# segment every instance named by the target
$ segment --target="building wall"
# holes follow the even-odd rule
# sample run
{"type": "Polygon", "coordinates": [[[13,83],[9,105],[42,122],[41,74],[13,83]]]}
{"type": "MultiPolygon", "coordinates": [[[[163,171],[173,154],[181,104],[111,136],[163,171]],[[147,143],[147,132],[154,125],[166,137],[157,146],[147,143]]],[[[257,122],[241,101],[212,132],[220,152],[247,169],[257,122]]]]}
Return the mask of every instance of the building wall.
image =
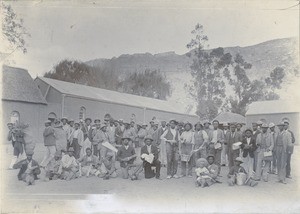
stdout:
{"type": "Polygon", "coordinates": [[[246,115],[246,118],[247,126],[251,127],[252,122],[257,122],[258,120],[265,119],[268,124],[272,122],[276,124],[278,124],[284,118],[288,118],[290,122],[290,126],[291,132],[292,130],[295,135],[296,139],[296,143],[298,141],[299,143],[300,137],[300,114],[298,113],[283,113],[279,114],[273,114],[255,115],[246,115]]]}
{"type": "Polygon", "coordinates": [[[61,104],[62,102],[62,94],[58,91],[52,87],[51,86],[46,97],[45,98],[48,103],[57,103],[61,104]]]}
{"type": "Polygon", "coordinates": [[[46,83],[42,81],[38,78],[37,77],[34,81],[37,86],[40,90],[43,96],[45,96],[45,94],[47,90],[49,85],[46,83]]]}

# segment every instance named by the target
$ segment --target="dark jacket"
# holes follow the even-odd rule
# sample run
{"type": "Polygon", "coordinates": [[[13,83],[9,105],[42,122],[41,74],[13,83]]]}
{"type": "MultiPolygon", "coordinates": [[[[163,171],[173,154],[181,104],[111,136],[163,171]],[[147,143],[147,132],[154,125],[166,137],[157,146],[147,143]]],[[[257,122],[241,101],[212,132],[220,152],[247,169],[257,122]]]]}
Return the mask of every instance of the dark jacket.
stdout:
{"type": "Polygon", "coordinates": [[[49,126],[45,128],[43,133],[44,141],[44,145],[47,146],[54,146],[56,145],[55,132],[54,128],[50,126],[49,126]]]}
{"type": "Polygon", "coordinates": [[[241,149],[243,150],[243,156],[244,158],[248,156],[248,153],[252,159],[253,157],[254,159],[254,152],[257,148],[255,140],[252,136],[250,142],[250,144],[248,145],[252,146],[248,149],[245,148],[245,145],[247,145],[247,139],[245,136],[242,141],[241,149]]]}
{"type": "MultiPolygon", "coordinates": [[[[154,156],[154,161],[158,159],[158,152],[159,154],[157,147],[152,145],[151,146],[151,152],[154,156]]],[[[148,155],[149,153],[147,149],[147,145],[146,145],[142,147],[141,150],[141,156],[142,154],[146,154],[148,155]]],[[[142,160],[144,161],[143,157],[142,160]]]]}

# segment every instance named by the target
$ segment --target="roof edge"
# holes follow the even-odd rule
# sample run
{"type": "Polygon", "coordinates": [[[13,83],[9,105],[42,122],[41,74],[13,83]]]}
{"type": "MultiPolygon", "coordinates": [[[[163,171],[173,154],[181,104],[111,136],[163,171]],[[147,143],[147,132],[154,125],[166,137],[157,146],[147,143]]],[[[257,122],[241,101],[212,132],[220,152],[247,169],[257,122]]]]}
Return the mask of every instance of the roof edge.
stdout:
{"type": "Polygon", "coordinates": [[[5,101],[17,102],[26,103],[37,104],[48,105],[48,104],[46,101],[45,103],[41,102],[32,102],[30,101],[16,100],[3,98],[0,100],[5,101]]]}

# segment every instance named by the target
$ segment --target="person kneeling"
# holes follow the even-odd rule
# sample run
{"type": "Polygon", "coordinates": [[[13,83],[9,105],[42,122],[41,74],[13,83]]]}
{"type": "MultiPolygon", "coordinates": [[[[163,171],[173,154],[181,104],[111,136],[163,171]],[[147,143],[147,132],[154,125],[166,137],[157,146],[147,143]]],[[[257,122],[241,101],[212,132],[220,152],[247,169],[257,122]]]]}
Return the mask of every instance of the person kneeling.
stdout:
{"type": "Polygon", "coordinates": [[[241,157],[237,157],[234,162],[234,166],[230,168],[228,176],[228,182],[229,186],[233,186],[236,184],[239,186],[245,185],[253,187],[257,185],[259,183],[251,178],[249,177],[247,180],[247,174],[245,170],[242,166],[240,166],[243,162],[242,158],[241,157]]]}
{"type": "Polygon", "coordinates": [[[128,137],[124,136],[122,139],[123,146],[119,147],[117,154],[117,161],[119,161],[122,172],[122,176],[124,179],[128,179],[129,176],[132,180],[137,180],[138,174],[140,171],[142,167],[142,165],[138,165],[134,164],[134,161],[136,158],[135,150],[134,150],[133,146],[129,145],[129,141],[132,140],[128,137]],[[129,174],[129,170],[133,168],[135,168],[134,172],[130,176],[129,174]]]}
{"type": "Polygon", "coordinates": [[[78,164],[74,156],[74,151],[73,147],[70,147],[65,155],[63,155],[62,159],[62,163],[58,172],[60,175],[61,173],[61,179],[65,180],[69,180],[74,179],[77,177],[78,177],[78,164]]]}
{"type": "Polygon", "coordinates": [[[161,164],[159,160],[158,159],[159,152],[156,146],[153,146],[152,143],[153,139],[152,136],[149,135],[145,137],[144,141],[146,145],[141,148],[141,158],[143,161],[143,165],[145,173],[145,178],[153,178],[155,175],[156,179],[160,179],[160,172],[161,164]]]}
{"type": "Polygon", "coordinates": [[[80,169],[79,172],[79,176],[84,176],[88,177],[93,176],[98,176],[100,175],[100,171],[98,169],[100,165],[99,161],[97,156],[93,155],[92,152],[91,148],[86,148],[86,155],[83,156],[83,157],[78,160],[79,162],[80,169]]]}
{"type": "Polygon", "coordinates": [[[117,177],[117,175],[115,165],[115,159],[113,151],[109,151],[108,153],[107,151],[105,158],[102,159],[102,162],[100,168],[100,177],[103,177],[104,180],[108,180],[109,178],[113,178],[117,177]]]}
{"type": "Polygon", "coordinates": [[[50,161],[45,168],[45,172],[46,181],[53,180],[57,180],[62,175],[59,172],[59,170],[62,164],[61,157],[61,152],[59,151],[58,150],[55,154],[55,155],[50,161]]]}
{"type": "Polygon", "coordinates": [[[26,153],[27,157],[27,158],[13,165],[13,168],[16,169],[20,169],[19,173],[18,174],[18,179],[23,181],[28,185],[34,185],[35,181],[35,180],[39,179],[37,177],[41,172],[39,166],[39,165],[36,161],[32,159],[33,153],[33,151],[29,151],[26,153]]]}

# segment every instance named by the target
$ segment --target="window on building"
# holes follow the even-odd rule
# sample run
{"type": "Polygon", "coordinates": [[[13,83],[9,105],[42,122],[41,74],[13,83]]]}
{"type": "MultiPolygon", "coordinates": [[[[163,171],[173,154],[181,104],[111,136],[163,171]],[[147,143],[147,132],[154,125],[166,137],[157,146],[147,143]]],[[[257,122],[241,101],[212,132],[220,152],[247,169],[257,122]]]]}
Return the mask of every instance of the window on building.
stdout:
{"type": "Polygon", "coordinates": [[[16,123],[20,122],[20,115],[18,111],[13,111],[12,113],[11,111],[10,120],[11,123],[16,123]]]}
{"type": "Polygon", "coordinates": [[[81,108],[80,106],[79,116],[80,121],[81,119],[84,120],[86,116],[86,108],[82,106],[81,108]]]}

